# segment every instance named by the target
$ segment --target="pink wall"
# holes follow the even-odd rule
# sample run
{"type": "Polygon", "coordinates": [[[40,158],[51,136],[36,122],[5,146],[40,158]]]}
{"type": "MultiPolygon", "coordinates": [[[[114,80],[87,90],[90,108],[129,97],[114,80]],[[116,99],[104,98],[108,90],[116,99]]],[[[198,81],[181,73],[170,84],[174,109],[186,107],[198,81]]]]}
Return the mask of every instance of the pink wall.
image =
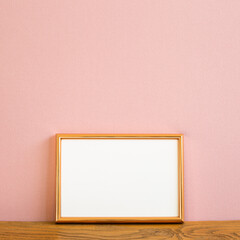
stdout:
{"type": "Polygon", "coordinates": [[[54,137],[56,133],[185,133],[185,198],[186,220],[221,220],[240,219],[240,170],[240,83],[240,0],[198,0],[194,1],[182,0],[170,1],[152,0],[89,0],[74,0],[8,1],[0,0],[0,108],[1,112],[0,137],[0,220],[12,220],[41,221],[54,220],[55,209],[55,170],[54,137]]]}

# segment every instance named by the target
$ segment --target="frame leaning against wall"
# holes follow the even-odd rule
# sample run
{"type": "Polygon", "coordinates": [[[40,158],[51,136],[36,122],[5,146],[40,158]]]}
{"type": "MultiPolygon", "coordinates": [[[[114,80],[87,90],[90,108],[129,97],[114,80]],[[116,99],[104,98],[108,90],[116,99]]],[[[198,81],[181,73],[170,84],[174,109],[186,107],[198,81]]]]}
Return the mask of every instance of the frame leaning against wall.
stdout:
{"type": "Polygon", "coordinates": [[[56,222],[59,223],[182,223],[184,219],[184,211],[183,176],[183,134],[56,134],[56,222]],[[116,216],[112,217],[105,217],[103,216],[99,217],[78,216],[80,217],[72,216],[62,216],[61,187],[61,169],[62,147],[62,141],[67,139],[72,140],[134,140],[177,140],[177,174],[178,184],[177,182],[178,194],[177,192],[178,199],[177,203],[178,207],[178,212],[177,216],[165,216],[153,217],[149,216],[139,217],[134,216],[120,217],[116,216]]]}

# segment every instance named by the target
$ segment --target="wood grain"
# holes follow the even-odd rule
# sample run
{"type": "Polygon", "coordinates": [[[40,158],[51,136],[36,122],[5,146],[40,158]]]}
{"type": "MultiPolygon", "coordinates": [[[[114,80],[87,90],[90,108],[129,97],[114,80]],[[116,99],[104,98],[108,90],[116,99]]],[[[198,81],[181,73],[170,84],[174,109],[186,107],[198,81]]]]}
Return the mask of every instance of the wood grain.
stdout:
{"type": "Polygon", "coordinates": [[[66,239],[73,240],[77,239],[90,240],[122,240],[127,239],[131,240],[152,239],[174,239],[178,240],[183,239],[207,239],[211,240],[232,239],[240,239],[240,221],[215,221],[211,222],[186,222],[183,224],[58,224],[46,222],[0,222],[0,239],[20,239],[24,240],[29,239],[66,239]]]}

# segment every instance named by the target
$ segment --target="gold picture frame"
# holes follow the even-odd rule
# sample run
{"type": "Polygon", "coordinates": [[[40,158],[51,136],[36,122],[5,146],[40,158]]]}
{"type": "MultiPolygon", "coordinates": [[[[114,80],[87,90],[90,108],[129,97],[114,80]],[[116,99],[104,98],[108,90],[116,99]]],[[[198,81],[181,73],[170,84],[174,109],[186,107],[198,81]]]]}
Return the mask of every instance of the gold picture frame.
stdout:
{"type": "Polygon", "coordinates": [[[182,223],[184,220],[184,197],[183,174],[183,134],[56,134],[56,222],[59,223],[182,223]],[[77,216],[62,216],[62,212],[61,205],[62,207],[61,194],[61,174],[62,142],[64,140],[125,140],[177,140],[177,192],[177,206],[178,212],[177,216],[165,216],[155,217],[147,216],[142,217],[136,216],[128,217],[130,216],[125,217],[121,216],[122,217],[99,217],[87,216],[81,217],[77,216]]]}

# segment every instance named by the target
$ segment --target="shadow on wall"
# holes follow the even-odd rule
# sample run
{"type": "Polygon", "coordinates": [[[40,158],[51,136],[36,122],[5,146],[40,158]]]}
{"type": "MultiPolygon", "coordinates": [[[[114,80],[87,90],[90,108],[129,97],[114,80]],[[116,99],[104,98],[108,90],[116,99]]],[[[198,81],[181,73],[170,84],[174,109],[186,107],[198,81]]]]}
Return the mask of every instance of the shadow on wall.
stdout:
{"type": "Polygon", "coordinates": [[[48,155],[46,169],[46,194],[45,199],[46,203],[45,214],[46,217],[45,217],[47,221],[54,221],[55,219],[55,209],[56,191],[55,186],[56,180],[55,175],[56,177],[55,160],[55,135],[52,135],[46,142],[46,148],[48,148],[48,155]]]}

